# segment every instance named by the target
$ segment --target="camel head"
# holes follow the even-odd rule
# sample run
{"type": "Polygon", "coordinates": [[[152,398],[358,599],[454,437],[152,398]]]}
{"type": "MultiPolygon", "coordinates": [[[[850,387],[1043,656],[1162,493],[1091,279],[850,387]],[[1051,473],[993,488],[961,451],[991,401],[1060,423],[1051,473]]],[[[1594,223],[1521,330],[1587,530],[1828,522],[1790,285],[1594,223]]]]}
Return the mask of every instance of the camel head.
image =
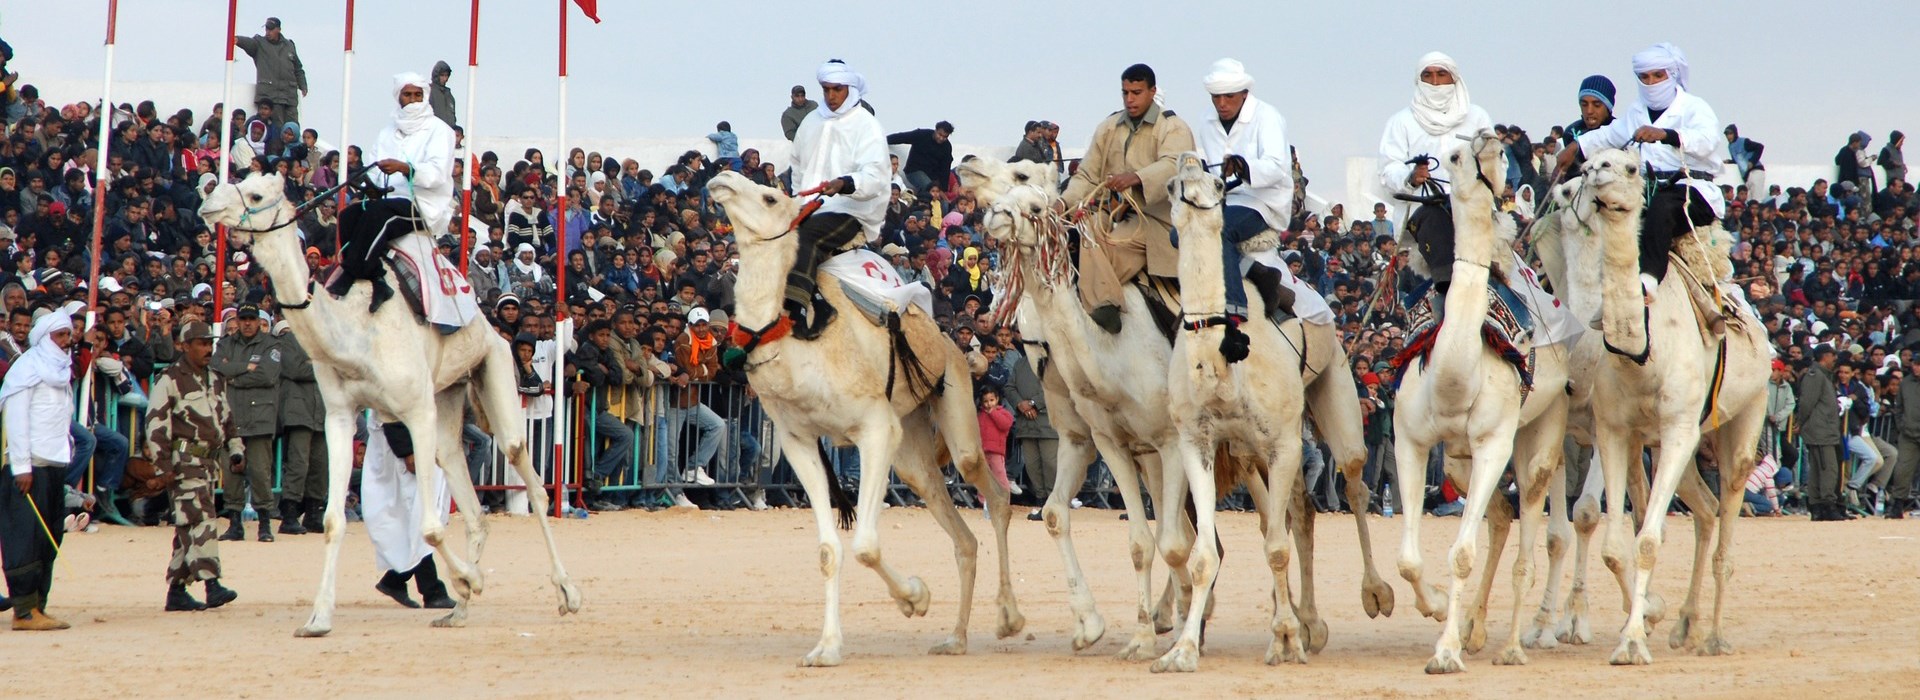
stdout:
{"type": "Polygon", "coordinates": [[[1478,134],[1462,141],[1461,145],[1450,150],[1444,158],[1444,166],[1448,173],[1452,189],[1452,199],[1457,211],[1461,206],[1473,206],[1491,210],[1498,205],[1498,199],[1505,193],[1506,153],[1503,146],[1491,130],[1482,129],[1478,134]]]}
{"type": "MultiPolygon", "coordinates": [[[[1588,159],[1581,167],[1583,187],[1592,201],[1593,211],[1610,220],[1625,221],[1637,221],[1644,204],[1644,181],[1640,171],[1640,159],[1635,153],[1624,150],[1605,150],[1588,159]]],[[[1637,232],[1638,225],[1629,226],[1637,232]]]]}
{"type": "Polygon", "coordinates": [[[972,189],[985,208],[982,225],[986,235],[1004,244],[1030,249],[1039,246],[1040,227],[1037,223],[1050,214],[1054,199],[1050,192],[1039,187],[1016,186],[1011,188],[1001,187],[995,182],[996,194],[990,199],[980,194],[981,189],[972,189]]]}
{"type": "Polygon", "coordinates": [[[1200,153],[1186,152],[1178,158],[1178,169],[1174,177],[1170,179],[1167,185],[1176,220],[1182,218],[1183,210],[1190,216],[1193,210],[1217,210],[1224,198],[1225,192],[1224,182],[1218,177],[1209,172],[1200,153]]]}
{"type": "Polygon", "coordinates": [[[285,198],[284,179],[276,174],[256,173],[238,183],[218,185],[205,199],[197,212],[209,227],[227,226],[231,241],[244,245],[251,243],[254,234],[294,224],[297,218],[294,204],[285,198]]]}
{"type": "Polygon", "coordinates": [[[956,169],[962,185],[977,198],[982,207],[990,208],[1001,197],[1017,188],[1032,186],[1042,188],[1047,192],[1056,192],[1058,188],[1058,174],[1049,164],[1025,162],[1001,163],[981,158],[971,158],[961,163],[956,169]]]}
{"type": "Polygon", "coordinates": [[[762,186],[737,173],[729,171],[721,173],[708,182],[708,188],[711,198],[722,207],[737,232],[736,240],[745,258],[752,249],[774,244],[791,249],[794,244],[783,237],[799,212],[800,202],[774,188],[762,186]]]}

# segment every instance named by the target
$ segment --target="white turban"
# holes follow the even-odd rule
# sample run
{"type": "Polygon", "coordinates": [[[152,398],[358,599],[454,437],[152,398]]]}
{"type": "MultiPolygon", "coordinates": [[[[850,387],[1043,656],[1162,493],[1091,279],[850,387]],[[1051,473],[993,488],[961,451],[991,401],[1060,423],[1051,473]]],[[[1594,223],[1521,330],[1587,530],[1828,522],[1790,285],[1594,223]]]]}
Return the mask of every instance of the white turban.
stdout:
{"type": "Polygon", "coordinates": [[[1467,87],[1452,57],[1440,52],[1429,52],[1420,59],[1419,71],[1434,67],[1442,68],[1451,74],[1454,82],[1449,85],[1430,85],[1421,80],[1416,72],[1416,91],[1411,110],[1416,120],[1428,134],[1437,135],[1448,133],[1466,120],[1471,110],[1470,98],[1467,87]]]}
{"type": "Polygon", "coordinates": [[[72,376],[71,355],[50,338],[54,332],[73,329],[71,316],[57,311],[39,316],[30,330],[27,349],[15,361],[0,384],[0,403],[20,392],[41,384],[64,386],[70,383],[72,376]]]}
{"type": "Polygon", "coordinates": [[[847,86],[849,95],[838,110],[829,109],[825,101],[821,101],[818,111],[824,119],[846,114],[862,100],[867,92],[867,86],[863,76],[849,67],[845,62],[838,59],[832,59],[820,65],[816,72],[817,83],[847,86]]]}
{"type": "Polygon", "coordinates": [[[1210,95],[1226,95],[1248,90],[1254,85],[1254,78],[1247,74],[1242,63],[1232,58],[1223,58],[1213,63],[1210,72],[1204,77],[1204,87],[1210,95]]]}
{"type": "MultiPolygon", "coordinates": [[[[398,107],[394,112],[395,128],[403,135],[415,133],[425,126],[427,121],[435,118],[427,101],[423,99],[419,102],[398,107]]],[[[428,79],[415,72],[403,72],[393,76],[392,95],[398,104],[402,90],[409,85],[418,87],[425,93],[429,88],[428,79]]]]}
{"type": "Polygon", "coordinates": [[[1686,89],[1689,85],[1689,72],[1686,56],[1679,48],[1670,43],[1662,42],[1636,53],[1633,57],[1632,62],[1640,97],[1645,105],[1654,110],[1663,110],[1668,108],[1680,90],[1686,89]],[[1637,81],[1638,75],[1652,70],[1666,70],[1670,76],[1668,80],[1650,85],[1637,81]]]}

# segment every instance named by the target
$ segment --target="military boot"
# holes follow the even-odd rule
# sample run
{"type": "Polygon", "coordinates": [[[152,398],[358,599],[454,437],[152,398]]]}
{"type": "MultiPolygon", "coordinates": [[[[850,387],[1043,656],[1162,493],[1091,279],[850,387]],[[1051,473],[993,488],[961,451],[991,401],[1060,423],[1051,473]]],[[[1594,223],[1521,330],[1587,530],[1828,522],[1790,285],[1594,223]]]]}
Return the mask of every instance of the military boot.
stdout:
{"type": "Polygon", "coordinates": [[[260,516],[257,538],[258,542],[273,542],[275,539],[271,526],[271,518],[266,516],[264,512],[260,516]]]}
{"type": "Polygon", "coordinates": [[[187,590],[184,583],[174,583],[170,585],[165,605],[165,611],[199,611],[207,609],[207,605],[193,598],[187,590]]]}
{"type": "Polygon", "coordinates": [[[207,580],[204,585],[207,598],[206,605],[208,609],[218,608],[234,601],[238,596],[237,592],[222,586],[217,578],[207,580]]]}
{"type": "Polygon", "coordinates": [[[301,511],[301,500],[285,500],[281,505],[282,520],[278,530],[279,534],[300,535],[307,534],[308,530],[304,528],[299,518],[301,511]]]}
{"type": "Polygon", "coordinates": [[[305,499],[304,517],[302,519],[302,526],[308,533],[325,533],[324,516],[326,504],[324,499],[305,499]]]}
{"type": "Polygon", "coordinates": [[[226,531],[217,538],[218,541],[240,541],[244,540],[244,524],[242,515],[237,512],[229,516],[230,526],[226,531]]]}

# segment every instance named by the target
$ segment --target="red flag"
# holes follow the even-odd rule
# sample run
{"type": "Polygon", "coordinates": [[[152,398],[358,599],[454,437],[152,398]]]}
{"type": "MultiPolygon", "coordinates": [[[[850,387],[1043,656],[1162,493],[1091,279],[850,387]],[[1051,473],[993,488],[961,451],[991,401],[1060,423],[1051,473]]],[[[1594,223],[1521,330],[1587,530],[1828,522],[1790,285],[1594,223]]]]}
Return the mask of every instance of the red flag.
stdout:
{"type": "Polygon", "coordinates": [[[597,0],[573,0],[582,10],[585,15],[595,23],[600,23],[601,21],[597,14],[597,0]]]}

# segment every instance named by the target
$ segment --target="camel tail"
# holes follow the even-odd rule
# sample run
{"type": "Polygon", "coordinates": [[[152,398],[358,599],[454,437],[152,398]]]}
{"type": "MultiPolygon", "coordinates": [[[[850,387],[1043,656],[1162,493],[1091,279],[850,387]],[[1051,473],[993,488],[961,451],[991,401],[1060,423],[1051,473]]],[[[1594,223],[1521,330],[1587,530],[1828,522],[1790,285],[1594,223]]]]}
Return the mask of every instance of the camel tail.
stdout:
{"type": "Polygon", "coordinates": [[[843,530],[851,530],[856,520],[856,500],[840,479],[831,472],[831,457],[824,445],[817,446],[822,465],[827,466],[829,485],[829,499],[838,516],[838,527],[843,530]]]}

